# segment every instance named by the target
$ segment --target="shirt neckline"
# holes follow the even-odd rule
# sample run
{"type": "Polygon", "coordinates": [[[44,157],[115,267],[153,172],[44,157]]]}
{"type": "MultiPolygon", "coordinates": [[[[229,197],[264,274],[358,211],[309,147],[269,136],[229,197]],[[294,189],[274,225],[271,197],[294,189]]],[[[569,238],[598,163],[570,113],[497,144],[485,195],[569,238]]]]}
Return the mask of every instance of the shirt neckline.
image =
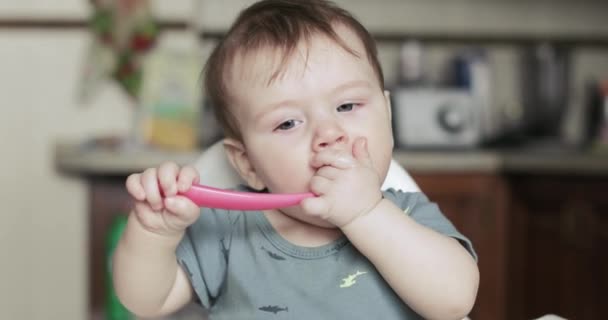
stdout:
{"type": "Polygon", "coordinates": [[[307,247],[295,245],[284,238],[276,231],[270,222],[262,211],[256,211],[254,214],[257,226],[259,227],[262,233],[276,248],[284,253],[296,258],[305,259],[320,259],[334,254],[350,243],[344,234],[337,239],[327,244],[316,247],[307,247]]]}

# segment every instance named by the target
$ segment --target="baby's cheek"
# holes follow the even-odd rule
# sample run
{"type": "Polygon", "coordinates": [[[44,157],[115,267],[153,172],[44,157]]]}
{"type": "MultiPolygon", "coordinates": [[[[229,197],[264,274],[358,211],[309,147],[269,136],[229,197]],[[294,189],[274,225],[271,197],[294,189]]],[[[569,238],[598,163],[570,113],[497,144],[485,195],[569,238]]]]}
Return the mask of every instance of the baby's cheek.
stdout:
{"type": "Polygon", "coordinates": [[[392,158],[392,148],[385,147],[387,148],[376,148],[370,150],[370,155],[372,159],[373,164],[376,171],[381,178],[385,178],[384,177],[388,171],[389,166],[392,158]]]}
{"type": "Polygon", "coordinates": [[[298,168],[291,166],[287,167],[283,166],[282,167],[270,168],[271,172],[267,184],[269,190],[273,193],[291,193],[308,192],[310,181],[312,177],[312,172],[306,167],[302,168],[298,168]]]}

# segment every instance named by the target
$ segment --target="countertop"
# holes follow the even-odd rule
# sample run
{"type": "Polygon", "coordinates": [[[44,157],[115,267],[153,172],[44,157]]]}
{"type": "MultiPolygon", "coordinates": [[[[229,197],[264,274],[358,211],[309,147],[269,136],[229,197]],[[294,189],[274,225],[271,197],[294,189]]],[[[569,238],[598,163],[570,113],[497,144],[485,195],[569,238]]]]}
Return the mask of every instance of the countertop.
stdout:
{"type": "MultiPolygon", "coordinates": [[[[414,173],[459,173],[463,172],[490,173],[544,173],[567,174],[608,174],[608,152],[579,152],[559,150],[546,150],[542,151],[534,149],[488,150],[479,149],[461,150],[403,150],[395,149],[393,156],[407,171],[414,173]]],[[[184,152],[178,152],[163,150],[147,149],[125,150],[120,148],[100,147],[93,147],[76,143],[60,142],[55,145],[55,165],[61,172],[80,175],[122,175],[140,171],[146,168],[156,166],[164,161],[172,160],[179,164],[187,164],[192,163],[199,157],[203,150],[184,152]]]]}

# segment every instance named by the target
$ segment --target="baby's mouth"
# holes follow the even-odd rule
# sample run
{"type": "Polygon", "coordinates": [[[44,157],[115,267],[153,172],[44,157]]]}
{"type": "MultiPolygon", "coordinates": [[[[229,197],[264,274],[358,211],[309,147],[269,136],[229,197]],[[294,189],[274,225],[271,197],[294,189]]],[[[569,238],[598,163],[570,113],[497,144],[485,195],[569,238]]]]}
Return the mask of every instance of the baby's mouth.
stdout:
{"type": "Polygon", "coordinates": [[[323,165],[316,167],[311,167],[313,168],[312,171],[312,175],[311,177],[318,174],[318,171],[322,169],[322,168],[329,167],[331,166],[329,165],[323,165]]]}

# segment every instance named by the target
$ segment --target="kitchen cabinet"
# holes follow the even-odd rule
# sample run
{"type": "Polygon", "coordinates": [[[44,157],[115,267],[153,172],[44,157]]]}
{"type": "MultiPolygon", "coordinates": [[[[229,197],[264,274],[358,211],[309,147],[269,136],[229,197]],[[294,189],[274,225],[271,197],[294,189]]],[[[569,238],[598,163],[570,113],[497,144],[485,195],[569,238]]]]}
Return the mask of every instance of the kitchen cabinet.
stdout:
{"type": "Polygon", "coordinates": [[[510,177],[513,201],[519,209],[521,218],[515,228],[520,231],[519,235],[525,239],[518,249],[519,257],[519,267],[512,279],[517,289],[518,310],[513,319],[531,319],[547,313],[554,313],[569,319],[586,320],[605,318],[608,313],[608,255],[606,255],[608,244],[608,175],[575,176],[571,175],[545,175],[515,175],[510,177]]]}
{"type": "Polygon", "coordinates": [[[506,317],[506,293],[508,277],[506,268],[508,244],[507,234],[508,226],[508,189],[505,180],[500,176],[493,174],[473,172],[451,173],[417,173],[413,171],[412,176],[431,201],[436,202],[442,211],[456,227],[457,229],[471,240],[478,255],[478,266],[480,270],[480,284],[477,301],[470,315],[470,319],[512,319],[506,317]]]}
{"type": "Polygon", "coordinates": [[[127,193],[125,186],[126,176],[119,175],[113,176],[95,176],[93,175],[88,177],[89,198],[89,224],[88,228],[89,238],[89,257],[88,261],[89,279],[89,311],[92,317],[96,320],[103,314],[104,307],[107,296],[108,280],[106,277],[106,268],[108,267],[106,241],[112,223],[117,216],[128,214],[132,206],[131,200],[127,193]]]}
{"type": "Polygon", "coordinates": [[[534,319],[546,314],[556,314],[565,318],[589,320],[603,318],[608,312],[608,306],[605,302],[608,290],[608,257],[605,253],[608,246],[608,174],[520,173],[492,174],[464,173],[417,174],[413,172],[414,179],[431,200],[437,203],[459,230],[471,239],[478,254],[481,279],[477,302],[469,318],[474,319],[534,319]]]}

